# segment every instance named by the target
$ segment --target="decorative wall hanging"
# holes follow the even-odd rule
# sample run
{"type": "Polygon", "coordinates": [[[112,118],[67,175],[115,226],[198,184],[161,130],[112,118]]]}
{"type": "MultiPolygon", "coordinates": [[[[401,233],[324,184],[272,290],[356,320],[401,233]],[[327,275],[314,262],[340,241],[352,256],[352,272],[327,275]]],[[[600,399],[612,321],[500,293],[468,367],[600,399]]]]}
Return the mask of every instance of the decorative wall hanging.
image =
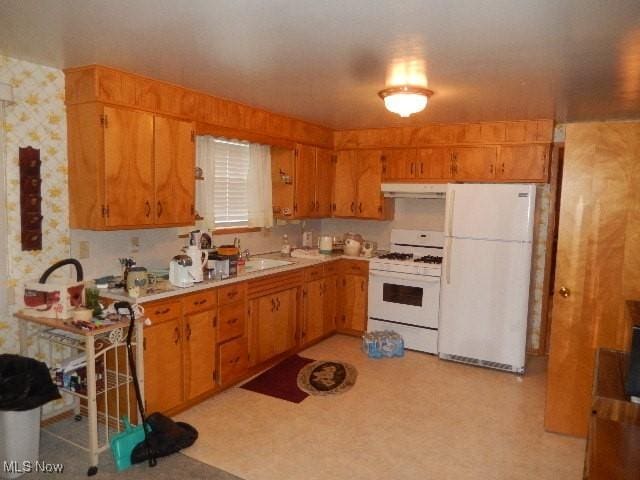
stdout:
{"type": "Polygon", "coordinates": [[[20,190],[21,218],[21,240],[22,250],[42,250],[42,222],[41,203],[42,199],[41,194],[40,151],[31,147],[19,148],[20,190]]]}

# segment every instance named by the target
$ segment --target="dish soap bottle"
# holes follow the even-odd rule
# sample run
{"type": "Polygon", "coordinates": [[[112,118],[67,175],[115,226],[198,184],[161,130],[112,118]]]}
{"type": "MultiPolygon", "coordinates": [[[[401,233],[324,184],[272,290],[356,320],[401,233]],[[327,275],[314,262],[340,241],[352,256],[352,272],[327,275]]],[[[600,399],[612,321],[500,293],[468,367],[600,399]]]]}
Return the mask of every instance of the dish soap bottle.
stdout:
{"type": "Polygon", "coordinates": [[[291,250],[291,246],[289,243],[287,234],[283,234],[283,240],[281,248],[281,255],[284,256],[290,256],[291,250]]]}

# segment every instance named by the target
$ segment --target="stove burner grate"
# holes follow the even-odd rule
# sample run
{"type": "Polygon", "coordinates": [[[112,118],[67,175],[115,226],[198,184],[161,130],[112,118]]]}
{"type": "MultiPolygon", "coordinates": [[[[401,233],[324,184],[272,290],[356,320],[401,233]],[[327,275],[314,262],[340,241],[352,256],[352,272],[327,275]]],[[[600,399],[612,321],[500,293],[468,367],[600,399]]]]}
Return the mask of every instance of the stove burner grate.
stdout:
{"type": "Polygon", "coordinates": [[[416,258],[412,261],[422,263],[437,264],[441,264],[442,262],[442,257],[440,257],[429,255],[427,255],[422,257],[416,258]]]}
{"type": "Polygon", "coordinates": [[[392,252],[390,253],[384,254],[378,257],[378,258],[382,259],[393,260],[410,260],[413,258],[413,254],[407,253],[402,253],[392,252]]]}

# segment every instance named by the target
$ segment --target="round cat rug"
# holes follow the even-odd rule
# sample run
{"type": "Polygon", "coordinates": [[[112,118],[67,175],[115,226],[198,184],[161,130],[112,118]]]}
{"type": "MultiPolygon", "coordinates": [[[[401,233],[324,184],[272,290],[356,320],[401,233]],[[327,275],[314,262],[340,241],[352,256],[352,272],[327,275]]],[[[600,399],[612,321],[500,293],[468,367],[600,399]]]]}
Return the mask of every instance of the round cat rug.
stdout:
{"type": "Polygon", "coordinates": [[[347,363],[339,361],[333,361],[319,360],[306,365],[298,372],[297,379],[298,388],[311,395],[331,395],[345,392],[351,388],[355,383],[357,376],[357,371],[355,367],[347,363]]]}

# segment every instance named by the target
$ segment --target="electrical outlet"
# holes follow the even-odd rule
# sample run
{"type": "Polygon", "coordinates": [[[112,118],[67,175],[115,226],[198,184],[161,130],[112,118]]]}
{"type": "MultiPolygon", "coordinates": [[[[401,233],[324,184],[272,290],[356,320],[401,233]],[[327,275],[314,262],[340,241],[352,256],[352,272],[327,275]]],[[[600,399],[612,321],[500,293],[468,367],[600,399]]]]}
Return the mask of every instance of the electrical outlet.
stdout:
{"type": "Polygon", "coordinates": [[[90,254],[90,249],[89,242],[87,241],[80,241],[78,244],[78,255],[80,259],[84,259],[89,258],[90,254]]]}

